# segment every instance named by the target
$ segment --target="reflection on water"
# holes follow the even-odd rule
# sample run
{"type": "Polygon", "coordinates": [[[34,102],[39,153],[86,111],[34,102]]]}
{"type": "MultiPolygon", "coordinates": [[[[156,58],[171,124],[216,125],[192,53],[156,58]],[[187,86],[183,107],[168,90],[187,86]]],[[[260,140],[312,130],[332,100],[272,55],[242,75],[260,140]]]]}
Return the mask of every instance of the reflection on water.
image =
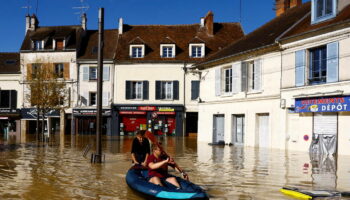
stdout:
{"type": "MultiPolygon", "coordinates": [[[[103,150],[106,156],[106,162],[102,164],[90,164],[89,156],[94,150],[95,136],[67,136],[63,138],[58,135],[53,135],[47,143],[35,143],[32,137],[28,137],[26,144],[19,144],[18,139],[10,137],[6,140],[0,140],[0,199],[124,199],[137,200],[141,198],[127,187],[125,180],[125,175],[131,164],[130,157],[130,152],[132,137],[103,137],[103,150]],[[93,145],[87,156],[83,157],[84,148],[89,144],[93,145]]],[[[160,140],[169,154],[175,157],[179,165],[188,171],[192,181],[206,188],[212,199],[291,199],[278,192],[282,186],[292,186],[307,189],[327,189],[344,191],[349,188],[350,168],[350,157],[342,156],[337,158],[329,157],[319,157],[310,159],[308,153],[272,150],[230,146],[212,146],[202,143],[197,144],[196,138],[185,138],[167,137],[160,140]]]]}

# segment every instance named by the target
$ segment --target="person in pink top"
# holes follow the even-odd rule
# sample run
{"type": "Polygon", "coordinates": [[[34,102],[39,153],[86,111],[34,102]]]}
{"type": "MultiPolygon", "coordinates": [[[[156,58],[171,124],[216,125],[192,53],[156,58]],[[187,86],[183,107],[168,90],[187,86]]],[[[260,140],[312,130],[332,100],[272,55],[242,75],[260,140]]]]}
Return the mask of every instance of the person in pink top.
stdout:
{"type": "Polygon", "coordinates": [[[184,177],[184,178],[188,180],[188,177],[186,173],[185,174],[174,161],[173,159],[169,157],[165,158],[164,157],[161,150],[157,145],[153,144],[152,147],[152,154],[148,157],[147,161],[149,181],[150,182],[157,185],[163,186],[162,181],[166,181],[170,183],[178,188],[180,188],[180,186],[178,182],[175,177],[169,176],[168,171],[168,166],[170,166],[181,173],[184,177]]]}

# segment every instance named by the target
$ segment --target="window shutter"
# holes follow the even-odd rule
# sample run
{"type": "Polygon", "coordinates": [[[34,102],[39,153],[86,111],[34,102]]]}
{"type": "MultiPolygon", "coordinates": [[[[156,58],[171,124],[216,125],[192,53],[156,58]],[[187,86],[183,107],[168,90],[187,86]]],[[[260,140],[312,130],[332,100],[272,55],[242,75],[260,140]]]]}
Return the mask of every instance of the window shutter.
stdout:
{"type": "Polygon", "coordinates": [[[156,81],[156,100],[160,100],[161,98],[161,81],[156,81]]]}
{"type": "Polygon", "coordinates": [[[65,80],[66,80],[70,79],[69,74],[70,76],[69,69],[69,65],[70,67],[69,63],[64,63],[63,74],[65,80]]]}
{"type": "Polygon", "coordinates": [[[81,97],[81,101],[83,105],[87,106],[88,104],[88,92],[83,92],[81,97]]]}
{"type": "Polygon", "coordinates": [[[32,64],[27,64],[27,80],[31,80],[32,78],[32,64]]]}
{"type": "Polygon", "coordinates": [[[149,98],[149,86],[148,81],[143,81],[143,95],[142,95],[144,100],[148,100],[149,98]]]}
{"type": "Polygon", "coordinates": [[[10,108],[17,108],[17,91],[15,90],[11,90],[10,97],[11,98],[10,101],[11,105],[10,103],[10,108]]]}
{"type": "Polygon", "coordinates": [[[215,94],[216,96],[220,96],[221,94],[221,68],[217,68],[219,69],[215,69],[215,94]]]}
{"type": "Polygon", "coordinates": [[[305,53],[306,55],[306,50],[302,50],[295,52],[295,86],[304,86],[305,84],[305,70],[306,60],[305,53]]]}
{"type": "Polygon", "coordinates": [[[131,81],[126,81],[125,94],[125,99],[131,99],[131,81]]]}
{"type": "Polygon", "coordinates": [[[103,66],[103,81],[109,81],[110,75],[110,67],[108,66],[103,66]]]}
{"type": "Polygon", "coordinates": [[[247,91],[248,89],[248,63],[244,62],[241,65],[241,91],[247,91]]]}
{"type": "Polygon", "coordinates": [[[254,90],[261,90],[262,81],[261,76],[262,69],[261,64],[261,59],[257,59],[259,60],[255,60],[254,63],[254,90]]]}
{"type": "Polygon", "coordinates": [[[232,66],[232,93],[237,93],[241,91],[241,64],[239,61],[238,63],[234,63],[232,66]]]}
{"type": "Polygon", "coordinates": [[[83,81],[88,81],[89,79],[89,67],[85,67],[81,68],[84,70],[82,70],[83,76],[83,81]]]}
{"type": "Polygon", "coordinates": [[[335,42],[327,44],[327,83],[332,82],[337,82],[338,80],[338,71],[339,53],[339,44],[338,42],[335,42]]]}
{"type": "Polygon", "coordinates": [[[109,92],[103,92],[103,99],[102,103],[104,103],[101,105],[105,106],[109,106],[109,92]]]}
{"type": "Polygon", "coordinates": [[[196,100],[199,96],[200,81],[191,81],[191,100],[196,100]]]}
{"type": "Polygon", "coordinates": [[[173,81],[173,99],[175,100],[179,100],[179,81],[173,81]]]}

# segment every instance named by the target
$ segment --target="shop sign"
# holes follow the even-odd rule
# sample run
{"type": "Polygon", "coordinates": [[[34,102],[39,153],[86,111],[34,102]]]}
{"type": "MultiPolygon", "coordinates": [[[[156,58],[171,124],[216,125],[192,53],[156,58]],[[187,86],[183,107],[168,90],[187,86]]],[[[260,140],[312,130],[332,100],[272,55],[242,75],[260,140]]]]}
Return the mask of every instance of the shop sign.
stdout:
{"type": "Polygon", "coordinates": [[[20,110],[18,109],[0,109],[0,114],[20,114],[20,110]]]}
{"type": "MultiPolygon", "coordinates": [[[[97,110],[95,109],[74,109],[73,111],[73,115],[78,116],[96,116],[97,110]]],[[[105,116],[109,116],[111,113],[111,111],[109,110],[102,110],[102,115],[105,116]]]]}
{"type": "Polygon", "coordinates": [[[350,96],[342,96],[338,97],[328,97],[310,98],[296,99],[295,102],[295,111],[293,111],[297,113],[310,112],[339,112],[350,111],[350,96]]]}
{"type": "Polygon", "coordinates": [[[120,111],[119,114],[124,115],[146,115],[146,112],[142,111],[120,111]]]}
{"type": "MultiPolygon", "coordinates": [[[[22,118],[25,119],[36,119],[37,117],[37,109],[35,108],[25,108],[21,109],[22,118]]],[[[44,115],[47,117],[59,117],[60,115],[60,111],[58,110],[50,110],[49,112],[44,115]]],[[[41,117],[41,116],[42,115],[38,116],[41,117]]]]}
{"type": "Polygon", "coordinates": [[[162,112],[171,112],[175,111],[175,109],[170,107],[159,107],[159,109],[158,110],[162,112]]]}
{"type": "Polygon", "coordinates": [[[120,110],[137,110],[137,107],[135,106],[123,106],[118,109],[120,110]]]}
{"type": "Polygon", "coordinates": [[[139,105],[138,110],[147,111],[155,111],[156,109],[156,107],[154,106],[140,106],[139,105]]]}
{"type": "Polygon", "coordinates": [[[155,112],[159,115],[175,115],[175,112],[155,112]]]}

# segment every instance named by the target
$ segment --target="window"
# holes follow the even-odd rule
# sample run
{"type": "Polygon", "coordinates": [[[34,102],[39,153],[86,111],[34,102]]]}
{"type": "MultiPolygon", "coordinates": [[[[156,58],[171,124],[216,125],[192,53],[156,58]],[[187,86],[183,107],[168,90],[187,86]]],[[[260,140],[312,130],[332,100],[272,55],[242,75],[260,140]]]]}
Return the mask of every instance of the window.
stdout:
{"type": "Polygon", "coordinates": [[[148,81],[126,81],[126,99],[143,100],[148,99],[148,81]]]}
{"type": "Polygon", "coordinates": [[[226,68],[228,69],[224,69],[224,89],[225,93],[231,93],[232,91],[232,68],[226,68]]]}
{"type": "Polygon", "coordinates": [[[64,48],[64,40],[62,39],[56,39],[55,42],[56,42],[55,45],[57,50],[63,50],[64,48]]]}
{"type": "Polygon", "coordinates": [[[17,106],[17,91],[15,90],[1,90],[0,93],[0,108],[16,108],[17,106]]]}
{"type": "Polygon", "coordinates": [[[135,58],[143,58],[144,56],[144,45],[130,45],[130,57],[135,58]]]}
{"type": "Polygon", "coordinates": [[[55,64],[55,74],[56,74],[58,78],[63,78],[63,75],[64,67],[63,63],[57,63],[59,64],[55,64]]]}
{"type": "Polygon", "coordinates": [[[313,23],[315,23],[323,21],[331,18],[335,16],[336,14],[336,6],[337,0],[312,0],[312,19],[313,23]]]}
{"type": "Polygon", "coordinates": [[[180,82],[176,81],[156,81],[156,100],[178,100],[179,89],[178,84],[180,82]]]}
{"type": "Polygon", "coordinates": [[[295,53],[295,86],[304,86],[305,84],[312,85],[336,82],[338,81],[339,73],[338,67],[339,63],[339,42],[334,42],[326,45],[306,50],[300,50],[295,53]],[[310,61],[307,64],[306,60],[310,61]],[[306,82],[305,77],[308,77],[306,82]]]}
{"type": "Polygon", "coordinates": [[[97,67],[89,67],[89,80],[97,80],[97,67]]]}
{"type": "Polygon", "coordinates": [[[190,44],[190,57],[195,58],[200,58],[204,57],[205,53],[205,48],[204,44],[190,44]]]}
{"type": "Polygon", "coordinates": [[[165,45],[161,45],[161,57],[166,58],[171,58],[175,57],[175,45],[173,44],[169,44],[165,45]]]}
{"type": "Polygon", "coordinates": [[[40,50],[44,49],[43,46],[43,41],[41,40],[37,40],[33,42],[34,44],[34,50],[40,50]]]}
{"type": "Polygon", "coordinates": [[[195,99],[199,98],[200,85],[200,81],[191,81],[191,100],[197,100],[195,99]]]}
{"type": "Polygon", "coordinates": [[[39,72],[41,65],[42,64],[35,63],[33,64],[32,65],[32,78],[36,78],[37,77],[37,73],[39,72]]]}
{"type": "Polygon", "coordinates": [[[261,90],[261,65],[260,60],[256,60],[254,61],[253,61],[246,63],[248,76],[247,75],[248,87],[248,91],[257,91],[261,90]]]}
{"type": "Polygon", "coordinates": [[[309,74],[309,84],[314,85],[312,84],[317,84],[326,83],[327,71],[327,50],[326,46],[324,46],[322,47],[317,48],[309,50],[310,55],[309,74]]]}
{"type": "Polygon", "coordinates": [[[97,95],[96,92],[90,92],[89,97],[89,105],[91,106],[95,106],[97,101],[97,97],[96,99],[97,95]]]}

